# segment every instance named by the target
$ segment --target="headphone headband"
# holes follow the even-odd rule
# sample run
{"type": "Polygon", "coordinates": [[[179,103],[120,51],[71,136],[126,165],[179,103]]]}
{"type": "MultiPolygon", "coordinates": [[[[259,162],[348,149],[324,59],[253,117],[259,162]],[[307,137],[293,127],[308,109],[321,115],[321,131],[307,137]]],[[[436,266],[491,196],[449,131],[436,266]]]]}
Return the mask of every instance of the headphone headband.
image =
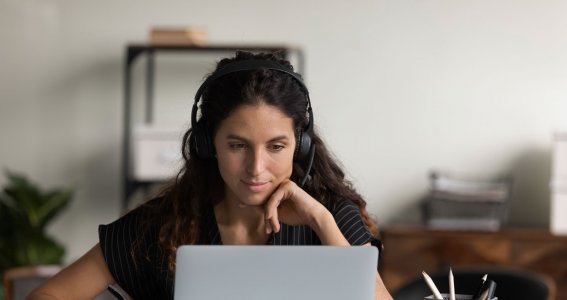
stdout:
{"type": "Polygon", "coordinates": [[[246,60],[236,61],[229,63],[213,73],[205,80],[196,92],[191,117],[192,127],[195,128],[197,121],[198,102],[200,101],[203,94],[208,87],[216,80],[226,75],[237,72],[264,69],[274,70],[285,73],[293,77],[300,85],[305,95],[307,103],[307,110],[309,118],[309,122],[305,131],[311,133],[313,132],[313,116],[308,89],[306,87],[300,74],[294,72],[274,61],[262,59],[252,59],[246,60]]]}
{"type": "Polygon", "coordinates": [[[268,60],[243,60],[229,63],[218,70],[208,77],[203,83],[197,91],[195,98],[195,102],[198,102],[206,88],[213,82],[221,77],[231,73],[242,71],[246,71],[262,69],[266,69],[275,70],[286,73],[295,78],[300,84],[305,93],[307,90],[303,82],[301,75],[290,70],[286,68],[280,64],[274,61],[268,60]]]}

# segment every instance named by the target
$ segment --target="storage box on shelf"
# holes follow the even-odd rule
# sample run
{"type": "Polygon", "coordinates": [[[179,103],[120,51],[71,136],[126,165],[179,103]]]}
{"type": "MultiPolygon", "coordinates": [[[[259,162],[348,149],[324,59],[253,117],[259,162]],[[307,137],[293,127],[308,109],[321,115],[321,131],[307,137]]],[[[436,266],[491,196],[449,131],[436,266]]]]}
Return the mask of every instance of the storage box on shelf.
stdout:
{"type": "Polygon", "coordinates": [[[563,235],[567,235],[567,132],[565,133],[558,133],[554,135],[553,152],[552,172],[550,185],[551,191],[551,196],[550,229],[554,234],[563,235]]]}
{"type": "Polygon", "coordinates": [[[142,181],[164,181],[174,177],[180,169],[182,165],[181,146],[183,131],[180,129],[141,125],[134,128],[133,155],[133,178],[142,181]]]}
{"type": "Polygon", "coordinates": [[[433,172],[430,177],[431,181],[431,189],[425,203],[424,212],[424,218],[427,225],[432,228],[445,229],[457,229],[464,230],[468,229],[481,230],[498,230],[502,224],[504,224],[507,218],[508,207],[511,191],[511,180],[505,179],[490,181],[485,180],[457,179],[444,174],[433,172]]]}

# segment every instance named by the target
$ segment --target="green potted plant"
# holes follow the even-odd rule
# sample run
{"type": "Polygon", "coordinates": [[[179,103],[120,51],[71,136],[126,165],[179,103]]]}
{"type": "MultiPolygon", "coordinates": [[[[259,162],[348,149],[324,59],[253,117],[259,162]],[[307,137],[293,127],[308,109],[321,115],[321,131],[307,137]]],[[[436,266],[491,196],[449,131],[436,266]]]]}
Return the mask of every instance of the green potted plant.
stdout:
{"type": "MultiPolygon", "coordinates": [[[[19,266],[61,264],[65,252],[63,246],[46,233],[46,227],[56,216],[66,208],[72,197],[73,191],[69,188],[44,191],[25,177],[6,170],[8,180],[0,195],[0,272],[2,276],[7,269],[19,266]]],[[[2,287],[0,294],[0,299],[4,298],[2,287]]]]}

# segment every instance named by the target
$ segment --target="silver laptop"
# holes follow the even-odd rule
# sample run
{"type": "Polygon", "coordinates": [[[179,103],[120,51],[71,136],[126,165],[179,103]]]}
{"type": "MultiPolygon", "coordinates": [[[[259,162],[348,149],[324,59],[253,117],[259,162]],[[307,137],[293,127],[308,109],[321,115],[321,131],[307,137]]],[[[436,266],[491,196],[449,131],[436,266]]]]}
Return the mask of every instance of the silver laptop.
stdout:
{"type": "Polygon", "coordinates": [[[216,299],[221,300],[260,299],[264,300],[291,299],[322,299],[329,300],[360,299],[369,300],[374,298],[374,294],[378,257],[378,249],[373,247],[305,246],[183,246],[178,249],[176,267],[174,300],[196,299],[205,300],[216,299]]]}

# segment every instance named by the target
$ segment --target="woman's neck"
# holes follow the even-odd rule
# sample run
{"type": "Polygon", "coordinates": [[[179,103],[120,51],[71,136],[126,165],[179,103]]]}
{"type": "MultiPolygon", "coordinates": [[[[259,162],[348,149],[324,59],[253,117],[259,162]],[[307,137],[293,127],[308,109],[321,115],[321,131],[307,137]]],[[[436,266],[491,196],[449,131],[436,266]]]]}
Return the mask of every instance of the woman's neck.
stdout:
{"type": "Polygon", "coordinates": [[[223,244],[264,244],[269,236],[265,232],[265,220],[263,207],[241,206],[234,201],[224,200],[214,207],[215,216],[221,236],[223,244]]]}

